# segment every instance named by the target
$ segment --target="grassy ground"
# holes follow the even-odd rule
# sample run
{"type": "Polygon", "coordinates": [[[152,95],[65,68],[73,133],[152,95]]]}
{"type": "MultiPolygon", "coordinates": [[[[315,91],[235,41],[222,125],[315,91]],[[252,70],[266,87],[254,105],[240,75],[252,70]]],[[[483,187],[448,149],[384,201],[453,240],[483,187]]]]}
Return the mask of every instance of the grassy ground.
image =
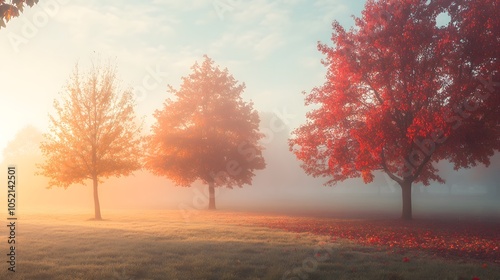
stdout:
{"type": "MultiPolygon", "coordinates": [[[[7,272],[7,264],[2,259],[0,267],[0,279],[185,279],[349,279],[474,279],[500,279],[500,266],[493,264],[484,265],[481,261],[453,259],[449,260],[417,251],[397,252],[378,246],[360,245],[351,241],[309,233],[296,233],[257,225],[263,222],[287,219],[283,217],[238,213],[198,211],[187,214],[179,211],[117,212],[105,211],[103,221],[91,221],[88,215],[76,214],[24,214],[17,223],[17,261],[15,274],[7,272]]],[[[6,242],[0,246],[1,252],[6,252],[6,242]]]]}

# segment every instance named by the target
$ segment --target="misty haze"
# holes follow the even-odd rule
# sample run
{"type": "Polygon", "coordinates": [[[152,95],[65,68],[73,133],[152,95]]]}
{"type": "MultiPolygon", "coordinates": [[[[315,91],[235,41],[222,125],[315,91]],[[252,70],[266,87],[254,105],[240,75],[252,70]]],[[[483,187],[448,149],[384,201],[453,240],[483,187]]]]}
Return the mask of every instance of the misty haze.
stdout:
{"type": "Polygon", "coordinates": [[[447,0],[287,1],[144,1],[0,1],[0,26],[2,105],[1,164],[6,180],[0,195],[0,212],[4,216],[0,244],[0,279],[483,279],[500,279],[500,21],[498,0],[447,0]]]}

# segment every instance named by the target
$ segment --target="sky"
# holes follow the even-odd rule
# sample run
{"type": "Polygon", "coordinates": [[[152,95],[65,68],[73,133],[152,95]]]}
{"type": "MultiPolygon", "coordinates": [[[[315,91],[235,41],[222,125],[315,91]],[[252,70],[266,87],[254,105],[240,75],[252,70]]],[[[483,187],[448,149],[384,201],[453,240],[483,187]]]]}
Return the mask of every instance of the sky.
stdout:
{"type": "Polygon", "coordinates": [[[27,8],[21,16],[10,21],[6,29],[0,30],[0,47],[2,56],[0,64],[0,81],[3,100],[0,118],[3,122],[0,144],[2,150],[21,128],[30,123],[45,132],[48,122],[48,113],[53,112],[53,101],[60,94],[76,63],[85,68],[96,55],[116,60],[119,77],[124,88],[132,87],[137,98],[137,115],[146,117],[146,130],[153,121],[152,114],[169,95],[166,91],[168,85],[179,86],[182,77],[190,73],[190,67],[205,54],[212,58],[221,68],[226,68],[239,81],[247,86],[242,98],[254,101],[254,107],[259,111],[276,112],[285,118],[290,127],[298,127],[305,119],[304,97],[302,93],[322,84],[326,70],[320,62],[323,56],[317,49],[317,41],[329,42],[332,21],[337,20],[345,26],[353,25],[353,20],[350,15],[359,15],[365,1],[350,1],[262,0],[250,1],[228,0],[198,0],[184,1],[162,0],[140,1],[115,1],[43,0],[32,8],[27,8]]]}
{"type": "MultiPolygon", "coordinates": [[[[276,129],[271,117],[263,120],[262,126],[266,131],[266,144],[273,149],[264,152],[269,169],[257,173],[252,187],[218,191],[217,204],[227,208],[249,209],[253,205],[263,210],[282,205],[298,209],[313,208],[319,205],[324,209],[354,209],[361,205],[382,203],[393,213],[399,216],[400,198],[394,183],[385,177],[377,177],[379,187],[368,190],[369,197],[381,192],[387,194],[386,198],[357,201],[338,195],[347,189],[339,188],[335,189],[320,187],[327,180],[310,178],[300,169],[299,164],[288,150],[286,144],[290,131],[304,123],[306,112],[312,109],[304,106],[304,93],[325,82],[326,68],[320,63],[323,56],[317,49],[318,40],[331,45],[332,21],[337,20],[347,29],[354,25],[352,15],[359,16],[366,1],[316,0],[196,0],[184,1],[162,0],[137,1],[97,0],[43,0],[8,23],[7,28],[0,30],[0,93],[2,98],[0,114],[0,151],[23,129],[29,126],[46,133],[50,114],[54,113],[53,100],[59,98],[76,64],[85,69],[96,56],[116,61],[118,75],[123,88],[132,88],[136,98],[138,116],[145,118],[144,133],[148,133],[154,111],[161,108],[165,99],[171,97],[167,91],[168,84],[178,89],[182,77],[189,74],[194,63],[201,62],[206,53],[219,67],[226,68],[239,82],[246,83],[243,99],[253,101],[255,110],[276,115],[286,124],[286,129],[276,129]]],[[[179,209],[198,210],[206,200],[206,188],[200,185],[189,189],[175,187],[164,178],[157,178],[143,172],[129,178],[110,179],[100,191],[102,208],[129,205],[159,207],[168,204],[179,209]]],[[[59,203],[93,210],[91,188],[77,186],[67,189],[53,189],[48,192],[31,178],[20,178],[30,186],[25,190],[24,202],[36,205],[59,203]]],[[[435,193],[451,193],[451,185],[433,189],[435,193]]],[[[485,207],[500,215],[500,210],[493,201],[485,207]]],[[[349,190],[360,190],[361,180],[349,185],[349,190]]],[[[472,209],[484,201],[471,201],[464,211],[472,209]]],[[[457,206],[456,202],[447,200],[449,207],[457,206]]],[[[440,201],[430,201],[436,205],[445,205],[440,201]]],[[[427,204],[416,204],[417,209],[427,204]]],[[[27,163],[31,159],[18,159],[27,163]]]]}

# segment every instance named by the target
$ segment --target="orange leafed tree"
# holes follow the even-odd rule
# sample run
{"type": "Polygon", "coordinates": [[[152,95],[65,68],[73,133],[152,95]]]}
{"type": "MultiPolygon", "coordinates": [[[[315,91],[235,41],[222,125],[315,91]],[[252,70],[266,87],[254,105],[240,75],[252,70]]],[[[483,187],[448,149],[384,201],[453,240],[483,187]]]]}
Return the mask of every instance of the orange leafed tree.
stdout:
{"type": "Polygon", "coordinates": [[[152,128],[152,134],[148,137],[147,146],[148,153],[145,165],[153,174],[165,176],[172,180],[178,185],[187,187],[197,180],[209,186],[209,209],[215,209],[215,187],[241,187],[245,184],[251,184],[254,170],[264,169],[265,164],[258,141],[263,136],[259,131],[259,117],[251,102],[244,102],[240,96],[245,88],[244,84],[240,84],[229,74],[227,69],[220,70],[209,57],[204,56],[204,61],[200,66],[197,62],[192,68],[192,73],[184,78],[179,90],[169,87],[169,92],[173,93],[176,98],[166,100],[162,110],[157,110],[154,115],[157,121],[152,128]]]}
{"type": "Polygon", "coordinates": [[[6,27],[5,22],[7,22],[12,18],[19,16],[19,13],[23,11],[25,5],[31,7],[35,4],[39,2],[39,0],[14,0],[10,1],[0,0],[0,29],[4,27],[6,27]]]}
{"type": "Polygon", "coordinates": [[[373,172],[379,170],[384,172],[402,187],[402,219],[412,219],[411,187],[414,181],[429,185],[431,181],[444,182],[438,173],[436,163],[442,160],[448,160],[454,164],[455,169],[471,167],[479,163],[489,164],[489,158],[500,149],[500,72],[500,18],[496,13],[500,8],[498,0],[378,0],[368,0],[361,18],[355,18],[355,28],[346,31],[337,21],[333,23],[332,47],[320,43],[317,48],[327,57],[323,62],[328,71],[324,85],[314,88],[306,99],[306,104],[317,105],[317,109],[307,113],[308,122],[294,131],[294,136],[290,141],[290,147],[302,162],[307,174],[329,178],[328,184],[334,184],[350,178],[362,177],[366,183],[373,181],[373,172]],[[441,13],[449,14],[450,22],[442,26],[435,21],[441,13]]]}
{"type": "Polygon", "coordinates": [[[81,74],[77,65],[67,84],[66,89],[60,100],[55,100],[54,105],[56,113],[50,116],[50,133],[44,134],[44,140],[41,145],[41,150],[45,158],[45,162],[39,165],[40,173],[50,178],[49,187],[57,186],[66,188],[73,184],[79,183],[84,184],[87,179],[92,180],[95,211],[95,219],[100,220],[101,216],[98,192],[98,184],[102,182],[102,178],[125,176],[140,168],[141,145],[140,128],[136,121],[134,110],[134,104],[131,91],[120,89],[117,83],[116,74],[116,68],[110,64],[103,65],[93,62],[89,72],[81,74]]]}

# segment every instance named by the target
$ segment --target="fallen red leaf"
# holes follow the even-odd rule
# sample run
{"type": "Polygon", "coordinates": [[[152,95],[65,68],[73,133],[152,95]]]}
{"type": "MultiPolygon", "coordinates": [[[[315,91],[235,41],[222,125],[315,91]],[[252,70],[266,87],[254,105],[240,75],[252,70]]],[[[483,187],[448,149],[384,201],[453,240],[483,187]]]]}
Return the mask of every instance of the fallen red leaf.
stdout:
{"type": "Polygon", "coordinates": [[[396,220],[379,221],[351,220],[283,217],[279,219],[267,218],[254,219],[254,223],[272,228],[277,228],[297,233],[296,238],[300,238],[299,233],[308,232],[317,235],[330,236],[332,243],[338,238],[352,240],[363,245],[376,246],[381,246],[398,250],[414,250],[423,251],[435,256],[446,257],[453,257],[465,259],[475,259],[495,263],[500,263],[500,250],[498,245],[500,241],[500,224],[492,224],[476,222],[462,222],[458,223],[434,221],[413,221],[411,224],[396,220]]]}

